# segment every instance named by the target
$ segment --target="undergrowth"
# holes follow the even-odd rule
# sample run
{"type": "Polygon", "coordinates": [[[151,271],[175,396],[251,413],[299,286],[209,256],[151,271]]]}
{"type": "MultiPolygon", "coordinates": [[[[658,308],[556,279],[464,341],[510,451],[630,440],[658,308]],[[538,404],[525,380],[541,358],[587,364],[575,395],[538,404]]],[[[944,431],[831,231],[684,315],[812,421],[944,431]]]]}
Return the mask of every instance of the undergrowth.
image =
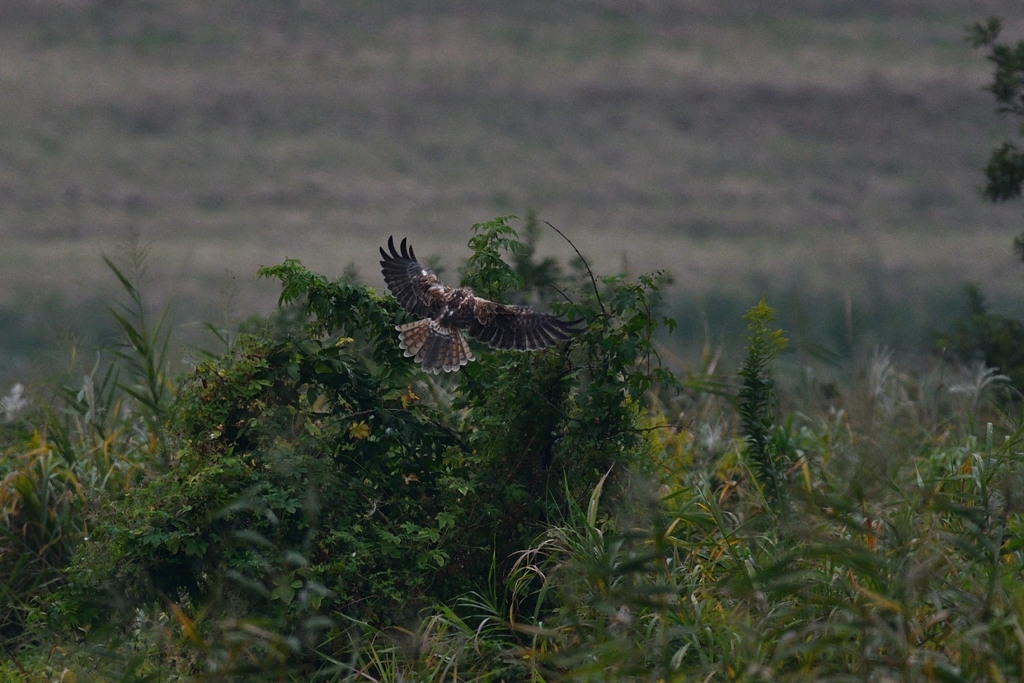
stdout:
{"type": "Polygon", "coordinates": [[[572,342],[535,354],[486,351],[456,375],[433,379],[403,357],[393,327],[406,319],[393,300],[345,277],[332,281],[291,260],[260,272],[282,284],[281,313],[237,336],[214,329],[223,351],[206,353],[172,382],[167,319],[151,315],[131,276],[110,264],[127,297],[114,311],[126,341],[71,382],[5,397],[0,428],[0,634],[0,680],[766,680],[1014,680],[1024,676],[1021,485],[1022,433],[1018,418],[990,401],[1008,378],[980,365],[975,383],[951,384],[941,360],[929,372],[903,373],[889,350],[876,349],[868,366],[797,367],[801,383],[783,381],[795,368],[766,300],[750,308],[745,357],[733,372],[711,348],[694,368],[667,367],[658,354],[675,323],[658,315],[660,274],[600,277],[580,258],[568,268],[535,260],[529,231],[524,246],[506,217],[475,226],[462,281],[494,300],[542,301],[586,327],[572,342]]]}

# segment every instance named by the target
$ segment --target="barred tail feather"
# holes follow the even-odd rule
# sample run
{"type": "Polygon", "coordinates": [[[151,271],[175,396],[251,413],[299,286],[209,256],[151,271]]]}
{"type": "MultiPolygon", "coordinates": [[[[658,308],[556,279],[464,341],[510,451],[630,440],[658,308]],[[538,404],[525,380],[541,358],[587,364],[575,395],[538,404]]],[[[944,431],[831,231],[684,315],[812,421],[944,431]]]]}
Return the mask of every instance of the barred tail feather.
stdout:
{"type": "Polygon", "coordinates": [[[399,333],[399,345],[404,351],[405,357],[414,357],[416,361],[422,363],[423,371],[435,373],[456,371],[474,359],[472,352],[466,340],[458,329],[443,326],[433,320],[426,319],[396,326],[399,333]]]}

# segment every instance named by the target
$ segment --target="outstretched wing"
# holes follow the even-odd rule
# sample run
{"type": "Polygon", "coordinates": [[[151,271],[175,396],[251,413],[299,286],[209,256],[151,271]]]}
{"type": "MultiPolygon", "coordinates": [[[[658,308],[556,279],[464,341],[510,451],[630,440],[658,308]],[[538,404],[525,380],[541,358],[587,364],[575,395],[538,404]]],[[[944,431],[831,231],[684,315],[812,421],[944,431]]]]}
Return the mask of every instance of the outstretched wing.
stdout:
{"type": "Polygon", "coordinates": [[[556,316],[537,312],[526,306],[501,304],[474,297],[473,316],[471,320],[465,321],[465,328],[470,336],[479,341],[499,349],[534,350],[547,348],[567,339],[582,330],[575,327],[582,320],[566,321],[556,316]]]}
{"type": "Polygon", "coordinates": [[[380,248],[382,258],[380,262],[385,283],[389,291],[403,309],[418,317],[427,317],[433,315],[443,303],[444,295],[449,288],[441,282],[432,271],[417,262],[412,247],[407,245],[407,240],[403,238],[400,245],[400,250],[396,250],[393,237],[389,237],[388,244],[389,253],[380,248]]]}

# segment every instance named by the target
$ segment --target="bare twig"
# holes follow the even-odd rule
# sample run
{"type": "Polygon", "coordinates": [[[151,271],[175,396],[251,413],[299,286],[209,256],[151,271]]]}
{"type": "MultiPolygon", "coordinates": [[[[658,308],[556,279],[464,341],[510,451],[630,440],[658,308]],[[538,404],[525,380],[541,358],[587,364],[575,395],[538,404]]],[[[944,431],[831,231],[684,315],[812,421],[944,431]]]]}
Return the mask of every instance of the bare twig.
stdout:
{"type": "Polygon", "coordinates": [[[559,288],[553,284],[549,285],[557,292],[569,303],[573,303],[571,299],[559,288]]]}
{"type": "Polygon", "coordinates": [[[602,313],[602,316],[607,317],[607,313],[603,305],[600,295],[596,279],[588,263],[572,241],[561,231],[548,221],[544,221],[547,225],[569,243],[585,267],[592,282],[596,298],[602,313]]]}

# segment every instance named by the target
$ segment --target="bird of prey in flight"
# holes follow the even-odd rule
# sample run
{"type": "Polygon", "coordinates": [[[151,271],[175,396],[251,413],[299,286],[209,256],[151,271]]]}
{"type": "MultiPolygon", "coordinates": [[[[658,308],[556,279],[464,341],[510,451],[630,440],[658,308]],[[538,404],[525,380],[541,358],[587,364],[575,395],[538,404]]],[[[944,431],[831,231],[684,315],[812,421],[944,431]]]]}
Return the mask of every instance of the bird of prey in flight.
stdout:
{"type": "Polygon", "coordinates": [[[392,236],[388,238],[388,252],[380,248],[382,273],[388,289],[403,309],[420,319],[396,326],[404,355],[422,363],[423,371],[435,373],[456,371],[475,358],[461,330],[475,339],[497,349],[536,350],[547,348],[569,338],[580,330],[573,327],[582,320],[566,321],[553,315],[537,312],[526,306],[501,304],[478,297],[467,287],[453,288],[442,283],[433,271],[417,262],[412,248],[404,238],[397,250],[392,236]]]}

